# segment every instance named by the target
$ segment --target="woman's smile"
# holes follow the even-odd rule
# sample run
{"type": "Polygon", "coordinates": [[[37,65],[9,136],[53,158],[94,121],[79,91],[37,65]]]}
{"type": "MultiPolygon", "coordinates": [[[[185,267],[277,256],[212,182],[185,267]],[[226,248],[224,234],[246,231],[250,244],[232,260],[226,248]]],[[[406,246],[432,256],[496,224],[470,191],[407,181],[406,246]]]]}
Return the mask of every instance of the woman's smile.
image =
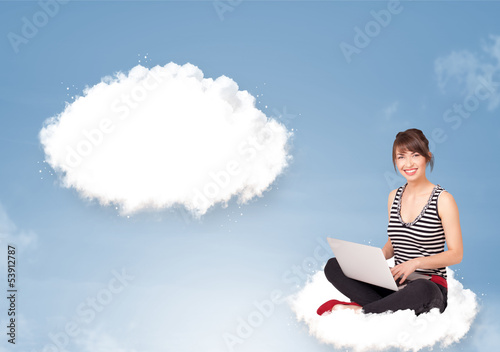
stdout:
{"type": "Polygon", "coordinates": [[[409,169],[404,169],[404,171],[406,175],[411,176],[415,174],[417,170],[417,168],[413,168],[409,169]]]}

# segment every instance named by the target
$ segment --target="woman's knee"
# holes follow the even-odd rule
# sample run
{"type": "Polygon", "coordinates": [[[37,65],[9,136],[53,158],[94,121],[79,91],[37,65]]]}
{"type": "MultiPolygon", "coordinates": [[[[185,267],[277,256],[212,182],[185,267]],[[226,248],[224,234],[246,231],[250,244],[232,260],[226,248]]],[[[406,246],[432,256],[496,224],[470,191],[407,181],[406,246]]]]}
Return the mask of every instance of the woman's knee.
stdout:
{"type": "Polygon", "coordinates": [[[429,280],[419,279],[418,279],[411,282],[412,291],[423,297],[442,297],[443,295],[437,284],[429,280]]]}
{"type": "Polygon", "coordinates": [[[330,258],[326,264],[324,270],[324,272],[328,279],[329,276],[330,277],[334,276],[341,269],[336,258],[334,257],[332,258],[330,258]]]}
{"type": "Polygon", "coordinates": [[[434,308],[438,308],[442,314],[447,305],[447,298],[443,294],[443,293],[436,283],[426,280],[419,279],[412,282],[411,285],[413,293],[422,300],[422,306],[416,310],[417,315],[421,313],[427,312],[434,308]]]}
{"type": "Polygon", "coordinates": [[[335,269],[340,267],[336,258],[334,257],[328,260],[325,266],[325,269],[329,268],[327,269],[335,268],[335,269]]]}

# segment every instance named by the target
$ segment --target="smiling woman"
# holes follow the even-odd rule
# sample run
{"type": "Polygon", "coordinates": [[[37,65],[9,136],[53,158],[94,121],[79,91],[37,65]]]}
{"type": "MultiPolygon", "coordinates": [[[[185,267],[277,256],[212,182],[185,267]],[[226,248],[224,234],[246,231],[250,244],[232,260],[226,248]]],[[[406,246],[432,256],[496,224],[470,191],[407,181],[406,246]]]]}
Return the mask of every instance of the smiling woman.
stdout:
{"type": "Polygon", "coordinates": [[[403,132],[398,133],[394,142],[392,155],[394,166],[407,180],[406,184],[391,192],[388,201],[388,240],[382,250],[387,260],[394,257],[395,265],[391,270],[393,277],[400,286],[406,281],[406,287],[394,291],[352,279],[344,275],[336,259],[332,257],[326,265],[324,271],[327,278],[339,291],[349,298],[351,302],[331,300],[319,307],[317,311],[319,315],[339,309],[352,309],[358,312],[373,313],[411,309],[418,315],[437,307],[441,313],[446,309],[448,292],[446,267],[462,262],[463,246],[458,210],[454,198],[439,185],[432,184],[426,177],[426,168],[429,164],[432,170],[434,160],[429,148],[429,141],[419,129],[410,129],[403,132]],[[408,276],[415,272],[422,275],[418,278],[413,280],[407,280],[408,276]],[[448,249],[444,251],[446,242],[448,249]]]}

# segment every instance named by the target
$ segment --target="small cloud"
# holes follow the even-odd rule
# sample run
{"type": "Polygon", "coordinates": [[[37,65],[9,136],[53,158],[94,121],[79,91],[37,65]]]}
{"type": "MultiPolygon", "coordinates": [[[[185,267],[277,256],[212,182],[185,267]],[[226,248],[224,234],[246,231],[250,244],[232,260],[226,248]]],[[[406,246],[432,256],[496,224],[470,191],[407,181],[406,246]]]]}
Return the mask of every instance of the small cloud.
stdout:
{"type": "Polygon", "coordinates": [[[203,71],[191,64],[180,65],[170,63],[149,69],[139,65],[131,69],[127,74],[119,72],[114,77],[104,77],[101,82],[84,90],[84,95],[67,104],[63,112],[47,120],[39,135],[48,162],[57,172],[63,186],[76,189],[83,198],[98,200],[101,205],[114,205],[125,215],[147,209],[160,209],[183,206],[197,216],[205,214],[209,208],[219,203],[225,207],[233,196],[242,204],[255,197],[260,197],[284,170],[290,161],[289,142],[292,135],[285,126],[256,108],[255,99],[249,92],[239,89],[237,83],[228,77],[204,78],[203,71]]]}
{"type": "Polygon", "coordinates": [[[387,120],[390,120],[395,113],[396,113],[398,109],[399,103],[400,102],[396,101],[394,102],[383,110],[384,115],[387,120]]]}
{"type": "Polygon", "coordinates": [[[476,80],[476,71],[479,65],[478,59],[475,54],[465,51],[455,52],[455,51],[447,56],[438,58],[435,62],[435,71],[437,75],[439,88],[444,92],[447,85],[450,84],[453,79],[459,84],[464,84],[468,86],[476,80]]]}
{"type": "Polygon", "coordinates": [[[482,43],[483,54],[481,55],[465,50],[451,52],[448,56],[436,58],[435,65],[435,72],[437,76],[438,84],[443,93],[450,89],[458,90],[461,95],[468,96],[474,94],[479,95],[489,100],[488,110],[494,110],[500,103],[500,36],[490,35],[490,41],[482,43]]]}
{"type": "Polygon", "coordinates": [[[442,314],[436,308],[417,317],[412,310],[397,311],[392,313],[374,314],[358,314],[350,310],[336,311],[329,315],[317,316],[316,309],[323,303],[331,299],[348,300],[327,281],[323,271],[316,273],[300,292],[289,298],[290,306],[295,313],[298,321],[303,321],[309,326],[309,333],[317,338],[321,342],[333,345],[337,349],[351,349],[355,351],[380,351],[395,348],[406,351],[418,351],[425,348],[432,348],[437,344],[444,348],[462,339],[469,330],[472,323],[478,312],[478,305],[475,294],[471,291],[463,288],[462,284],[455,279],[452,270],[448,269],[448,306],[442,314]]]}
{"type": "Polygon", "coordinates": [[[38,236],[32,231],[28,230],[24,230],[18,229],[16,225],[12,222],[4,208],[0,203],[0,244],[4,246],[9,244],[15,246],[17,250],[23,251],[29,248],[36,247],[37,241],[38,236]]]}

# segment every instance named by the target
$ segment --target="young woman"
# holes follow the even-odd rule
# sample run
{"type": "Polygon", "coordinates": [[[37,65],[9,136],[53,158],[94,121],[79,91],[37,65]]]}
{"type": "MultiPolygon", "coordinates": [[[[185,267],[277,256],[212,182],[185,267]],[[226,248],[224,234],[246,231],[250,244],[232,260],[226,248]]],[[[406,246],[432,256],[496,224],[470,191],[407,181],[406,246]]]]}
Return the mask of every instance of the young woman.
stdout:
{"type": "Polygon", "coordinates": [[[447,296],[446,267],[461,262],[463,255],[463,247],[458,208],[452,195],[439,186],[431,183],[426,176],[426,168],[429,164],[432,171],[434,159],[429,150],[428,141],[422,132],[416,128],[398,133],[394,142],[392,156],[394,165],[407,181],[405,185],[390,192],[388,202],[389,223],[388,228],[388,241],[382,249],[386,259],[394,257],[395,265],[391,270],[394,279],[401,284],[406,283],[406,286],[398,291],[394,291],[345,277],[335,258],[331,258],[327,263],[324,270],[327,279],[343,294],[349,298],[351,302],[332,300],[325,303],[316,311],[319,315],[338,309],[352,309],[359,312],[374,313],[411,309],[418,315],[437,307],[442,313],[447,305],[447,296]],[[412,272],[426,275],[431,279],[406,280],[412,272]]]}

